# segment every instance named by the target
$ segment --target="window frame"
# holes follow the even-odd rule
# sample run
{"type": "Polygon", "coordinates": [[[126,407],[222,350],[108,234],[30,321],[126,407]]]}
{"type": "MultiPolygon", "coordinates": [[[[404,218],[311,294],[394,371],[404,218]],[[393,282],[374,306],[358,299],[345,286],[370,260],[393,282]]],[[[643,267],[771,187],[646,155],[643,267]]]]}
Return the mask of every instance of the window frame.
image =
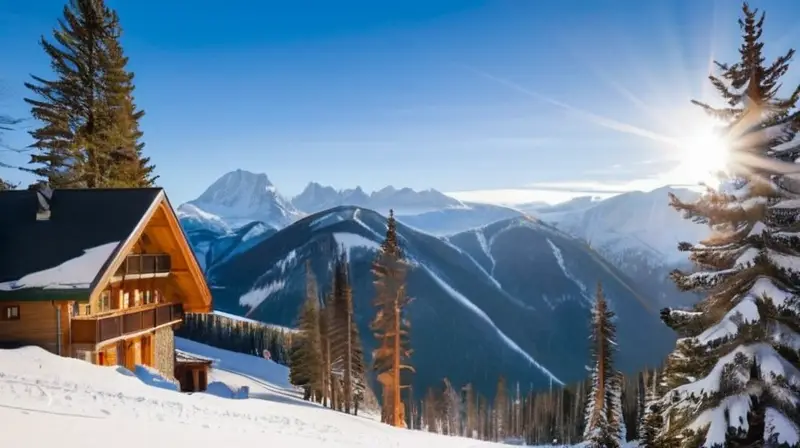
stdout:
{"type": "Polygon", "coordinates": [[[3,311],[1,316],[0,314],[0,320],[5,321],[16,321],[21,320],[21,314],[19,305],[7,305],[2,307],[3,311]],[[14,312],[12,316],[12,310],[15,310],[15,314],[14,312]]]}
{"type": "Polygon", "coordinates": [[[111,291],[107,290],[103,290],[100,294],[98,300],[98,304],[99,312],[107,312],[113,310],[113,306],[111,300],[111,291]]]}

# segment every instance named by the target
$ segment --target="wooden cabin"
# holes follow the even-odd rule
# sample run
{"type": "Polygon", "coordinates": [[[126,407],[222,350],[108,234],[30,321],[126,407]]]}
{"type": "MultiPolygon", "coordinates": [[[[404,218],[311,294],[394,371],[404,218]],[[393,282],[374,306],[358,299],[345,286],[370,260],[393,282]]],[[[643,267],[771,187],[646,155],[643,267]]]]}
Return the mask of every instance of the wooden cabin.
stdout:
{"type": "Polygon", "coordinates": [[[181,351],[176,351],[175,372],[175,377],[179,382],[181,392],[202,392],[207,390],[209,373],[213,360],[196,355],[181,351]]]}
{"type": "Polygon", "coordinates": [[[211,295],[200,267],[164,191],[159,188],[92,189],[0,191],[0,347],[36,345],[61,356],[79,358],[99,365],[121,365],[132,369],[137,363],[153,367],[168,377],[173,377],[175,357],[173,329],[181,323],[185,312],[211,312],[212,306],[211,295]]]}

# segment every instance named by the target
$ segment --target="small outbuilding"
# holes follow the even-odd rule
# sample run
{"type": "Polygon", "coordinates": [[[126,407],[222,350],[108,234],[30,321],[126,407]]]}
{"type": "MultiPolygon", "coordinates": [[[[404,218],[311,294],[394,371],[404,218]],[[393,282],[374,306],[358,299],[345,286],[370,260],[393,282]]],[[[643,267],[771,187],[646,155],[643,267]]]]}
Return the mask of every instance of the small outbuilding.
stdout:
{"type": "Polygon", "coordinates": [[[179,382],[181,392],[201,392],[206,391],[208,384],[208,376],[213,360],[197,355],[188,353],[180,350],[175,350],[175,377],[179,382]]]}

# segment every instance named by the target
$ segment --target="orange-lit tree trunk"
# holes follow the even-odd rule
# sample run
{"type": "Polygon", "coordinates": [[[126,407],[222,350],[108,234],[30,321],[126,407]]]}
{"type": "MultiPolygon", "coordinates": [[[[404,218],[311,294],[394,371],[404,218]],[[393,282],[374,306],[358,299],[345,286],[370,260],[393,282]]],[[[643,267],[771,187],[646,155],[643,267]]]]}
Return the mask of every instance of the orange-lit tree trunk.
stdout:
{"type": "Polygon", "coordinates": [[[378,342],[378,348],[373,353],[373,367],[378,373],[378,380],[382,387],[383,404],[382,421],[393,426],[405,427],[405,410],[401,397],[402,383],[401,374],[404,369],[414,372],[413,368],[405,363],[413,352],[408,347],[408,332],[409,324],[403,317],[404,308],[410,301],[405,292],[405,264],[397,242],[396,225],[392,211],[387,221],[387,233],[379,254],[373,266],[373,272],[375,276],[376,296],[374,303],[377,309],[371,327],[378,342]]]}

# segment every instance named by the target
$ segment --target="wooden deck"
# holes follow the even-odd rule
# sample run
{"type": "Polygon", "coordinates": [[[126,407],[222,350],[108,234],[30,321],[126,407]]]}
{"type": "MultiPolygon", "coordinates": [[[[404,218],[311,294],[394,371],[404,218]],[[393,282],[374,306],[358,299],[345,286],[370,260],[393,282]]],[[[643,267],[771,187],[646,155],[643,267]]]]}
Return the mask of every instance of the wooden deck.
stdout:
{"type": "Polygon", "coordinates": [[[123,310],[117,310],[108,313],[86,316],[74,316],[71,321],[72,331],[72,344],[97,344],[173,324],[181,322],[184,314],[182,303],[165,303],[163,304],[156,304],[123,310]]]}

